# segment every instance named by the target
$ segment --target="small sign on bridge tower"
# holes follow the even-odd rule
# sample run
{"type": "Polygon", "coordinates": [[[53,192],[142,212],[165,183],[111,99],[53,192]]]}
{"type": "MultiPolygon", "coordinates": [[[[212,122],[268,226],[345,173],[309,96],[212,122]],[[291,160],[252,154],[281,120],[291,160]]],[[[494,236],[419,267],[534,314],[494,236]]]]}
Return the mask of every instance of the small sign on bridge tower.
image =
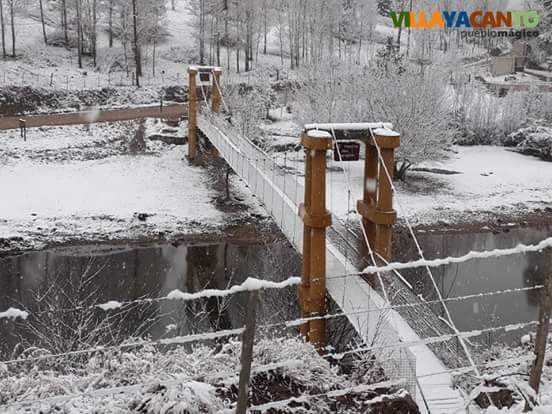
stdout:
{"type": "Polygon", "coordinates": [[[360,143],[352,141],[337,141],[337,145],[334,148],[334,161],[358,161],[360,158],[360,143]]]}
{"type": "Polygon", "coordinates": [[[209,70],[205,70],[204,68],[200,68],[199,71],[199,81],[200,85],[210,85],[211,81],[211,71],[209,70]]]}

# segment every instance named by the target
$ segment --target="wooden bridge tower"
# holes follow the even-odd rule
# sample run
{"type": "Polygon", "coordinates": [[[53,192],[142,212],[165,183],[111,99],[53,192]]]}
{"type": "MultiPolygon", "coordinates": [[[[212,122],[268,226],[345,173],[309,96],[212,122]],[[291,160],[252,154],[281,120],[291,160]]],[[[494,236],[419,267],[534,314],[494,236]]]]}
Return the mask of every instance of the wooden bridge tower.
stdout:
{"type": "Polygon", "coordinates": [[[364,180],[363,199],[357,202],[357,210],[363,218],[363,225],[371,248],[389,262],[392,257],[392,226],[396,223],[397,215],[393,207],[393,197],[391,180],[394,170],[394,150],[400,146],[400,135],[394,131],[383,129],[376,129],[373,136],[367,137],[364,172],[364,180]],[[378,152],[378,147],[381,154],[381,161],[378,152]]]}
{"type": "MultiPolygon", "coordinates": [[[[326,210],[326,153],[333,147],[333,140],[330,131],[334,134],[338,143],[342,136],[347,136],[347,128],[352,128],[355,132],[351,135],[365,143],[366,155],[364,166],[364,182],[363,199],[358,201],[357,208],[363,219],[363,224],[369,243],[373,250],[387,260],[391,260],[392,228],[396,221],[396,213],[393,208],[392,177],[394,169],[394,151],[400,144],[400,136],[396,132],[382,128],[371,131],[372,125],[360,131],[358,125],[344,124],[333,124],[328,126],[318,125],[312,129],[306,126],[301,141],[306,153],[305,162],[305,188],[304,203],[299,206],[299,215],[304,222],[302,283],[298,293],[302,318],[323,317],[326,313],[326,228],[332,224],[331,213],[326,210]]],[[[301,332],[319,351],[326,346],[326,324],[324,318],[310,320],[301,326],[301,332]]]]}
{"type": "MultiPolygon", "coordinates": [[[[220,87],[220,80],[222,73],[221,67],[207,66],[190,66],[188,69],[188,79],[189,83],[188,88],[188,152],[187,157],[190,161],[194,161],[198,155],[199,147],[197,128],[197,119],[199,107],[198,102],[198,86],[202,88],[205,86],[210,91],[211,101],[211,111],[219,114],[222,97],[220,87]]],[[[207,94],[204,89],[203,93],[207,94]]]]}
{"type": "MultiPolygon", "coordinates": [[[[331,214],[326,208],[326,152],[332,148],[332,137],[328,132],[311,130],[303,133],[301,142],[305,149],[305,186],[304,203],[299,206],[299,214],[304,223],[302,284],[298,291],[302,317],[325,316],[326,309],[326,228],[331,225],[331,214]]],[[[301,326],[301,331],[312,344],[319,350],[326,345],[326,324],[324,319],[314,319],[301,326]]]]}

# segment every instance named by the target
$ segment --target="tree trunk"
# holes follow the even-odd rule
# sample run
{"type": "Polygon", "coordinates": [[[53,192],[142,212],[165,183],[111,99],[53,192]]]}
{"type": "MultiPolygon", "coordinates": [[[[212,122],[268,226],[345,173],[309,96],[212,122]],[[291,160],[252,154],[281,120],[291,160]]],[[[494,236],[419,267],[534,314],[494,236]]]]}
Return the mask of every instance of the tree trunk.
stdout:
{"type": "Polygon", "coordinates": [[[66,0],[62,0],[62,16],[63,24],[64,36],[65,44],[66,48],[69,48],[68,28],[67,21],[67,7],[66,0]]]}
{"type": "Polygon", "coordinates": [[[398,28],[397,43],[397,50],[400,51],[401,42],[402,26],[402,25],[398,28]]]}
{"type": "Polygon", "coordinates": [[[536,394],[538,394],[543,367],[545,359],[545,354],[552,308],[552,275],[546,275],[544,286],[542,293],[542,299],[539,311],[539,324],[535,340],[535,346],[534,350],[535,358],[530,371],[529,384],[536,394]]]}
{"type": "Polygon", "coordinates": [[[218,24],[217,24],[216,43],[216,50],[217,66],[221,67],[221,57],[220,53],[221,51],[221,47],[220,32],[218,29],[218,24]]]}
{"type": "Polygon", "coordinates": [[[268,14],[267,7],[268,7],[266,3],[263,5],[265,6],[264,11],[264,37],[263,54],[266,55],[267,53],[267,12],[268,14]]]}
{"type": "Polygon", "coordinates": [[[227,62],[227,67],[229,71],[230,69],[230,53],[229,38],[228,17],[229,12],[228,7],[227,5],[226,5],[224,21],[225,29],[225,42],[226,46],[227,62]]]}
{"type": "Polygon", "coordinates": [[[1,30],[2,50],[2,55],[4,59],[7,57],[5,42],[5,27],[3,9],[3,1],[5,0],[0,0],[0,20],[1,30]]]}
{"type": "Polygon", "coordinates": [[[153,41],[152,61],[152,74],[155,79],[155,70],[156,46],[156,36],[153,41]]]}
{"type": "Polygon", "coordinates": [[[200,22],[199,31],[199,44],[200,62],[201,66],[205,64],[205,22],[205,0],[200,0],[200,14],[199,18],[200,22]]]}
{"type": "Polygon", "coordinates": [[[110,0],[109,5],[108,23],[109,39],[109,48],[113,48],[113,0],[110,0]]]}
{"type": "Polygon", "coordinates": [[[12,1],[9,1],[10,11],[10,21],[11,27],[12,47],[12,57],[15,58],[16,56],[15,48],[16,42],[15,28],[14,17],[15,12],[14,7],[14,0],[10,0],[12,1]]]}
{"type": "Polygon", "coordinates": [[[241,40],[240,38],[241,24],[238,23],[236,26],[236,53],[236,72],[239,73],[240,71],[240,46],[241,40]]]}
{"type": "Polygon", "coordinates": [[[136,71],[135,76],[136,74],[136,86],[140,88],[140,82],[139,80],[142,75],[141,68],[140,52],[139,45],[138,35],[137,20],[137,15],[136,0],[132,0],[133,14],[133,22],[134,44],[134,50],[136,71]]]}
{"type": "Polygon", "coordinates": [[[250,58],[251,60],[250,53],[250,24],[251,14],[248,12],[246,12],[246,30],[245,53],[245,72],[248,72],[250,69],[250,58]]]}
{"type": "Polygon", "coordinates": [[[82,43],[82,30],[81,11],[81,7],[80,0],[76,0],[76,4],[77,24],[77,39],[78,61],[78,67],[82,69],[82,50],[83,52],[82,43]]]}
{"type": "Polygon", "coordinates": [[[92,31],[92,44],[93,62],[94,68],[96,68],[97,62],[97,8],[97,0],[93,0],[92,7],[93,7],[92,26],[93,24],[92,31]]]}
{"type": "Polygon", "coordinates": [[[43,6],[43,1],[41,0],[39,0],[39,5],[40,11],[41,21],[43,36],[44,42],[46,46],[47,44],[47,37],[46,33],[44,17],[43,6]]]}
{"type": "Polygon", "coordinates": [[[279,10],[278,12],[279,28],[280,51],[281,64],[282,66],[284,65],[283,48],[284,50],[283,37],[282,20],[281,11],[279,10]]]}

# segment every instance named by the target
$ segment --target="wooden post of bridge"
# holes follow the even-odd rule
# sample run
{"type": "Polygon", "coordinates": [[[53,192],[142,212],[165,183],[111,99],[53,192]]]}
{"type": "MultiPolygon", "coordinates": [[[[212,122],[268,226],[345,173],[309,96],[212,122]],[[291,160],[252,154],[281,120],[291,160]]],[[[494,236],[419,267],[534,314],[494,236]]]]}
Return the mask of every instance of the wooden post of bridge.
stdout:
{"type": "Polygon", "coordinates": [[[196,68],[188,68],[188,73],[189,82],[188,103],[188,160],[194,161],[197,155],[198,147],[197,120],[198,103],[197,102],[197,89],[196,82],[198,71],[196,68]]]}
{"type": "MultiPolygon", "coordinates": [[[[211,108],[213,113],[219,113],[220,111],[221,98],[220,79],[222,72],[221,68],[217,67],[213,69],[212,76],[212,85],[211,90],[212,88],[211,99],[211,108]]],[[[220,155],[216,147],[213,144],[211,154],[216,157],[220,156],[220,155]]]]}
{"type": "MultiPolygon", "coordinates": [[[[326,209],[326,152],[332,148],[332,139],[330,134],[324,131],[316,131],[312,130],[303,133],[301,141],[306,153],[305,172],[305,193],[304,204],[299,205],[299,215],[304,223],[303,252],[303,265],[302,284],[298,291],[302,317],[324,316],[326,312],[326,245],[325,241],[326,229],[331,223],[331,215],[326,209]]],[[[309,321],[301,327],[301,331],[317,350],[321,350],[326,344],[326,324],[323,318],[309,321]]]]}
{"type": "Polygon", "coordinates": [[[220,83],[220,79],[222,72],[221,68],[213,68],[212,79],[212,112],[216,113],[220,113],[221,96],[220,83]]]}
{"type": "Polygon", "coordinates": [[[393,199],[392,184],[384,167],[385,166],[391,179],[394,171],[394,150],[400,146],[400,135],[394,131],[383,129],[376,129],[373,138],[369,137],[366,146],[366,154],[364,176],[364,187],[363,200],[357,201],[357,209],[363,218],[363,225],[371,247],[384,258],[389,261],[392,255],[392,227],[396,222],[396,212],[393,208],[393,199]],[[380,150],[383,161],[379,159],[376,143],[380,150]]]}

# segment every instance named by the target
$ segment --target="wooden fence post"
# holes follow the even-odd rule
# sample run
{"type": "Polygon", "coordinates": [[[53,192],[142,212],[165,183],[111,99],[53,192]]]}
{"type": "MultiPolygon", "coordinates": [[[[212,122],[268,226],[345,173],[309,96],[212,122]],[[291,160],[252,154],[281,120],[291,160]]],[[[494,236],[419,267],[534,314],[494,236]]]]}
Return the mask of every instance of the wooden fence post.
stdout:
{"type": "Polygon", "coordinates": [[[252,290],[249,294],[248,305],[246,314],[245,329],[242,336],[242,347],[240,360],[241,362],[241,367],[239,381],[239,388],[236,414],[246,414],[248,402],[251,368],[253,357],[253,349],[255,332],[256,314],[256,310],[259,290],[252,290]]]}
{"type": "Polygon", "coordinates": [[[196,81],[198,70],[192,67],[188,69],[189,86],[188,99],[188,158],[190,161],[194,161],[197,155],[198,146],[197,137],[197,96],[196,81]]]}
{"type": "MultiPolygon", "coordinates": [[[[547,340],[548,336],[552,307],[552,275],[545,275],[544,287],[542,293],[542,298],[539,311],[539,325],[536,333],[534,350],[535,358],[530,370],[529,384],[537,395],[539,392],[540,384],[545,357],[547,340]]],[[[530,409],[529,404],[526,404],[525,411],[530,409]]]]}

